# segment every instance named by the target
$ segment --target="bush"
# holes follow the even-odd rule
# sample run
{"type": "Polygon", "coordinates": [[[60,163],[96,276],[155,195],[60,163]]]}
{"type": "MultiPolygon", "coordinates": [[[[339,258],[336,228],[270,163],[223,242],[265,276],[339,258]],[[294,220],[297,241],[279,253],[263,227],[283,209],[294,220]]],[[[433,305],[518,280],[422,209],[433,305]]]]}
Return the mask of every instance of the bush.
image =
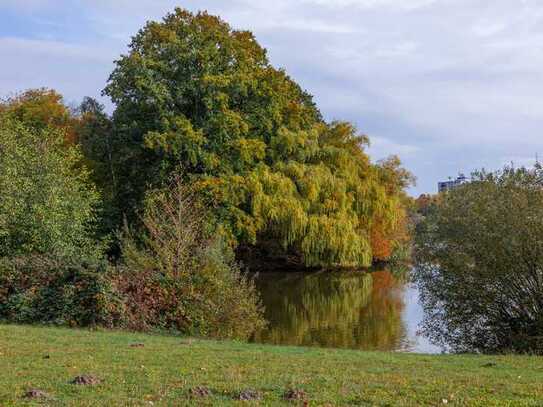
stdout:
{"type": "Polygon", "coordinates": [[[205,336],[246,339],[263,325],[263,314],[253,282],[244,277],[234,260],[232,251],[224,244],[220,233],[211,233],[214,229],[207,220],[207,212],[187,187],[176,181],[171,190],[156,191],[148,196],[147,207],[143,220],[144,236],[136,239],[127,234],[122,241],[123,261],[116,267],[110,267],[106,261],[86,260],[84,255],[68,256],[66,252],[55,252],[50,255],[36,254],[0,257],[0,320],[16,323],[40,323],[75,326],[95,326],[125,328],[142,331],[153,330],[168,330],[205,336]]]}
{"type": "Polygon", "coordinates": [[[139,330],[160,329],[175,330],[198,335],[246,339],[263,325],[262,311],[253,283],[243,276],[234,261],[231,251],[224,245],[219,233],[211,234],[212,229],[205,221],[208,217],[205,209],[190,191],[177,180],[169,190],[156,191],[148,196],[146,213],[143,219],[146,235],[140,243],[127,233],[122,240],[123,263],[118,267],[115,282],[116,289],[124,296],[127,306],[128,328],[139,330]]]}
{"type": "Polygon", "coordinates": [[[76,326],[96,326],[111,327],[123,325],[122,317],[124,306],[121,300],[113,290],[108,273],[108,267],[105,262],[87,263],[76,261],[71,262],[66,259],[60,261],[51,257],[41,256],[28,256],[11,259],[5,258],[0,259],[0,320],[16,323],[40,323],[76,326]]]}
{"type": "Polygon", "coordinates": [[[543,169],[538,165],[533,170],[506,168],[499,173],[475,173],[472,182],[441,196],[439,204],[427,215],[426,219],[418,228],[416,259],[418,264],[414,275],[421,288],[422,299],[426,314],[423,329],[435,343],[447,346],[454,351],[474,351],[488,353],[509,351],[543,353],[543,239],[543,169]]]}

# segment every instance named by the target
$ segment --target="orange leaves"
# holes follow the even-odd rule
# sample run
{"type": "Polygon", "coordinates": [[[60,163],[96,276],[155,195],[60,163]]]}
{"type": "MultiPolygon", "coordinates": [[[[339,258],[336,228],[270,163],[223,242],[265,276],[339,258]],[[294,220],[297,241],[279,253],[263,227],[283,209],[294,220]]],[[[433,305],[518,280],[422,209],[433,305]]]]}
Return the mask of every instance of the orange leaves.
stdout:
{"type": "Polygon", "coordinates": [[[371,243],[372,252],[374,260],[383,261],[387,260],[391,256],[392,252],[392,243],[383,226],[383,222],[378,221],[371,229],[370,237],[371,243]]]}
{"type": "Polygon", "coordinates": [[[76,141],[76,134],[75,130],[76,120],[72,116],[68,108],[64,105],[62,95],[51,89],[42,88],[28,90],[9,99],[3,102],[0,112],[4,112],[28,126],[40,129],[49,127],[64,130],[67,144],[74,144],[76,141]]]}
{"type": "Polygon", "coordinates": [[[407,216],[403,208],[396,208],[397,221],[393,222],[385,222],[379,217],[373,224],[370,231],[370,237],[373,257],[374,261],[385,261],[389,260],[398,246],[404,245],[410,241],[409,225],[407,216]]]}

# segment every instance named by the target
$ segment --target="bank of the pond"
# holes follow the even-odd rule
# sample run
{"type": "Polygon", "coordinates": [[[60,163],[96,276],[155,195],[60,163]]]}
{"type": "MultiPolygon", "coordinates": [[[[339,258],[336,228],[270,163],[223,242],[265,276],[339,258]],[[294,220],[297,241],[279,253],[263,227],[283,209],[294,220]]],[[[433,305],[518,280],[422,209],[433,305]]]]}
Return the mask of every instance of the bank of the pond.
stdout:
{"type": "Polygon", "coordinates": [[[95,406],[100,405],[231,405],[247,403],[235,400],[243,390],[251,390],[261,394],[260,405],[303,404],[284,400],[287,390],[302,390],[310,406],[380,405],[433,406],[446,404],[469,406],[540,405],[543,395],[543,359],[537,357],[511,356],[426,355],[261,345],[115,332],[93,332],[78,330],[0,325],[0,406],[24,405],[41,401],[23,398],[24,393],[33,387],[50,394],[49,405],[95,406]],[[93,375],[102,380],[100,384],[86,386],[69,383],[74,377],[83,374],[93,375]],[[200,397],[206,390],[210,390],[208,397],[200,397]]]}

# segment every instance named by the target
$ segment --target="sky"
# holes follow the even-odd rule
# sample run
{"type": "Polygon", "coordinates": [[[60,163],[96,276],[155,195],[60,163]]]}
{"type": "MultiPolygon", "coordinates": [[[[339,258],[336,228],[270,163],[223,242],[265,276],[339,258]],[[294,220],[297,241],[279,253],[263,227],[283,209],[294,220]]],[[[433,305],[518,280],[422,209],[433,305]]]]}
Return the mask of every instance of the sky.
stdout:
{"type": "Polygon", "coordinates": [[[394,154],[399,156],[404,164],[417,178],[417,185],[409,189],[412,195],[436,192],[439,181],[481,168],[495,170],[506,164],[532,165],[537,154],[543,155],[541,130],[543,118],[543,0],[201,0],[197,1],[145,0],[0,0],[0,97],[31,88],[50,87],[62,93],[68,103],[77,104],[85,96],[97,97],[112,109],[111,103],[101,95],[116,58],[125,53],[131,36],[149,20],[157,20],[178,6],[194,11],[203,10],[219,15],[235,28],[251,30],[267,51],[274,66],[283,68],[314,97],[326,120],[347,120],[356,124],[360,132],[368,135],[371,142],[369,153],[374,161],[394,154]]]}

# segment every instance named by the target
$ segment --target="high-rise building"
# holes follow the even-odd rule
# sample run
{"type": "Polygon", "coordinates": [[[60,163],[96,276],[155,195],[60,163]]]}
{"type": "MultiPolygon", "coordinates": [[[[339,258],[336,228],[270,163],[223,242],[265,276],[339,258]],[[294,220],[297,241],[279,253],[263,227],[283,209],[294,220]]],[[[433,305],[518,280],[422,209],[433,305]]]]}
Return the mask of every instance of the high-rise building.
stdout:
{"type": "Polygon", "coordinates": [[[470,181],[467,178],[464,174],[460,173],[458,177],[454,180],[450,178],[448,181],[438,182],[438,192],[442,192],[450,190],[468,182],[470,181]]]}

